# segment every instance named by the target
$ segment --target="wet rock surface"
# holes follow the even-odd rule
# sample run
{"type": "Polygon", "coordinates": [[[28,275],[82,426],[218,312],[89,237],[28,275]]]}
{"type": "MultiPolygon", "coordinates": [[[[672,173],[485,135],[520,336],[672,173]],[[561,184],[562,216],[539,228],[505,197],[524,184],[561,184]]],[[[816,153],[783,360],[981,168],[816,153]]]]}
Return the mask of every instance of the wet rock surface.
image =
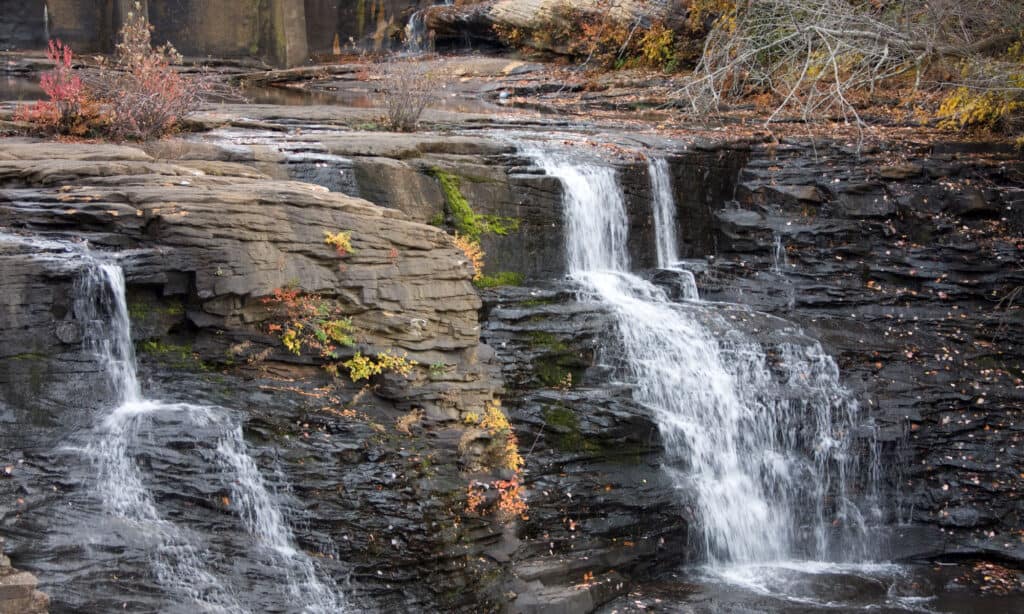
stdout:
{"type": "Polygon", "coordinates": [[[906,145],[866,152],[859,160],[851,149],[834,145],[811,156],[804,145],[796,143],[779,151],[755,153],[737,177],[736,198],[715,208],[712,234],[717,248],[694,266],[703,298],[741,302],[791,319],[819,338],[837,361],[846,381],[880,422],[889,451],[896,505],[891,512],[910,526],[895,533],[893,557],[933,557],[971,553],[1021,560],[1020,520],[1022,478],[1016,469],[1022,462],[1020,308],[1014,302],[1021,286],[1022,225],[1020,184],[1024,165],[1015,151],[944,144],[906,145]]]}

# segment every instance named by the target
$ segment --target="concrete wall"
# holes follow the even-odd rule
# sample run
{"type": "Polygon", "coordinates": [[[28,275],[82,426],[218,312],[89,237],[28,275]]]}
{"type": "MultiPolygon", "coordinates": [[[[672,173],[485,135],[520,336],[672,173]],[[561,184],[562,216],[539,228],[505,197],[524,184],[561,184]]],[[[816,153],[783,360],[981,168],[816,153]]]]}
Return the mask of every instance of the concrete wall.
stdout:
{"type": "Polygon", "coordinates": [[[39,48],[45,44],[44,5],[43,0],[0,0],[0,49],[24,49],[39,48]]]}
{"type": "MultiPolygon", "coordinates": [[[[141,3],[154,27],[154,43],[171,42],[183,55],[191,57],[260,57],[281,66],[294,66],[303,63],[309,54],[330,55],[336,36],[344,48],[354,41],[362,48],[385,49],[393,47],[410,15],[417,10],[440,2],[436,0],[148,0],[141,3]]],[[[125,13],[134,8],[135,0],[0,0],[0,48],[42,48],[45,44],[43,6],[48,6],[50,35],[65,40],[79,53],[110,52],[113,48],[117,31],[125,13]]]]}
{"type": "Polygon", "coordinates": [[[260,55],[260,0],[239,0],[210,2],[205,0],[151,0],[149,4],[149,18],[154,27],[153,37],[154,43],[171,42],[183,55],[193,57],[214,56],[219,57],[256,56],[260,55]]]}
{"type": "MultiPolygon", "coordinates": [[[[145,0],[140,3],[154,27],[153,39],[155,43],[171,42],[183,55],[191,57],[259,57],[279,66],[295,66],[307,60],[305,2],[301,0],[145,0]]],[[[126,13],[134,9],[136,0],[0,0],[0,48],[44,48],[46,39],[43,16],[44,6],[48,9],[50,36],[66,41],[79,53],[109,52],[113,50],[117,33],[126,13]]]]}
{"type": "Polygon", "coordinates": [[[113,9],[114,3],[106,0],[45,0],[48,7],[50,37],[58,38],[71,45],[77,53],[92,53],[110,50],[114,31],[113,27],[113,9]]]}

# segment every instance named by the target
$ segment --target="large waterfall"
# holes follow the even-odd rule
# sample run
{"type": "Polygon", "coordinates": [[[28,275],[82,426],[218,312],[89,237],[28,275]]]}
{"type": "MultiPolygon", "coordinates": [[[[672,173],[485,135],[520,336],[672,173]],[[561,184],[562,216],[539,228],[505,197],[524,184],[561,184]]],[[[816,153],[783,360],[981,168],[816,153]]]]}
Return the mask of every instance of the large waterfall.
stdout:
{"type": "Polygon", "coordinates": [[[195,531],[170,519],[150,489],[142,466],[133,455],[133,448],[143,439],[152,443],[165,428],[216,434],[217,440],[206,445],[216,453],[216,460],[203,467],[204,478],[228,487],[232,496],[224,502],[238,517],[254,559],[264,562],[276,586],[270,588],[281,610],[332,613],[345,610],[344,600],[329,580],[321,579],[310,557],[295,545],[294,537],[276,497],[247,449],[238,420],[229,410],[219,407],[144,399],[138,379],[125,294],[125,278],[120,266],[86,257],[87,264],[76,288],[75,317],[84,327],[83,342],[101,367],[98,385],[105,387],[113,408],[100,421],[84,447],[99,476],[96,491],[105,514],[115,521],[116,532],[130,535],[132,546],[145,552],[157,583],[166,591],[169,605],[185,600],[186,611],[259,612],[264,604],[250,604],[244,587],[233,586],[228,576],[210,563],[217,558],[195,531]]]}
{"type": "MultiPolygon", "coordinates": [[[[569,276],[581,286],[583,298],[600,302],[613,314],[622,346],[622,371],[633,386],[635,399],[651,410],[657,419],[669,459],[667,466],[681,494],[695,496],[698,529],[710,563],[766,563],[798,559],[845,560],[862,557],[866,523],[852,485],[860,467],[852,442],[859,423],[858,406],[839,382],[837,367],[816,342],[796,332],[768,348],[735,325],[724,309],[697,301],[671,302],[661,288],[631,273],[627,241],[628,224],[625,198],[613,167],[597,161],[583,161],[556,150],[532,148],[523,152],[563,185],[564,215],[569,276]]],[[[672,267],[677,254],[670,180],[665,162],[650,162],[658,240],[656,246],[660,267],[672,267]]]]}

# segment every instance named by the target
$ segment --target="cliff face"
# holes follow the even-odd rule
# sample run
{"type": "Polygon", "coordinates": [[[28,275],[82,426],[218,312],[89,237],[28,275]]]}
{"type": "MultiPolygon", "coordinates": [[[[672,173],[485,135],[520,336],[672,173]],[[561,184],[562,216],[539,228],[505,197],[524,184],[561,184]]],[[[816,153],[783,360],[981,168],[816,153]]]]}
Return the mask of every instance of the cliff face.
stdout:
{"type": "MultiPolygon", "coordinates": [[[[696,275],[702,298],[733,302],[791,320],[819,340],[838,362],[845,381],[877,422],[892,497],[891,518],[905,525],[891,541],[894,556],[935,557],[975,552],[1020,558],[1020,542],[1013,533],[1019,524],[1021,478],[1012,468],[1020,464],[1020,355],[1018,290],[1024,283],[1019,264],[1024,228],[1021,185],[1024,163],[1012,148],[984,143],[894,142],[858,151],[844,144],[792,142],[776,145],[698,141],[686,145],[644,136],[607,134],[608,143],[662,155],[670,161],[681,253],[696,275]]],[[[502,358],[512,390],[506,403],[517,412],[519,398],[540,389],[558,397],[552,364],[581,376],[595,361],[588,349],[599,325],[576,312],[559,281],[565,270],[560,184],[534,168],[505,142],[470,137],[440,138],[422,135],[399,139],[384,135],[357,138],[314,137],[325,163],[343,164],[348,181],[324,184],[364,196],[425,222],[434,219],[451,224],[450,207],[438,180],[439,171],[457,179],[460,192],[475,213],[516,220],[517,231],[482,236],[487,273],[516,272],[526,280],[524,289],[507,288],[484,293],[484,337],[502,358]]],[[[653,268],[653,220],[647,162],[627,157],[615,162],[630,214],[629,249],[635,269],[653,268]]],[[[523,415],[524,440],[533,440],[530,414],[545,411],[536,404],[523,415]]],[[[278,164],[317,182],[306,166],[288,163],[284,155],[278,164]]],[[[297,137],[305,151],[313,149],[306,137],[297,137]]]]}
{"type": "MultiPolygon", "coordinates": [[[[11,555],[34,568],[47,567],[44,581],[64,606],[103,610],[125,601],[117,579],[87,571],[73,581],[52,556],[77,557],[46,540],[76,525],[67,509],[88,509],[90,469],[55,452],[96,423],[96,408],[110,402],[94,359],[83,346],[83,327],[75,308],[83,240],[95,254],[118,259],[127,276],[127,299],[147,395],[221,405],[247,411],[246,431],[264,467],[279,467],[302,527],[296,537],[304,549],[346,561],[342,573],[360,577],[360,598],[375,604],[445,603],[453,607],[480,594],[481,577],[469,563],[481,549],[503,537],[482,520],[461,524],[462,504],[473,454],[459,445],[487,437],[478,433],[467,438],[463,415],[478,414],[503,386],[491,350],[479,343],[478,300],[467,261],[441,230],[409,221],[403,214],[311,185],[273,180],[249,167],[215,160],[160,161],[135,148],[100,145],[53,145],[7,141],[0,154],[0,277],[4,286],[0,343],[0,446],[13,470],[0,476],[0,518],[18,531],[11,555]],[[311,354],[292,355],[268,326],[271,314],[263,298],[284,286],[316,294],[351,318],[357,347],[339,349],[343,360],[354,353],[403,352],[420,364],[409,377],[383,375],[367,387],[328,377],[311,354]],[[343,257],[325,242],[325,234],[350,232],[352,252],[343,257]],[[86,590],[79,584],[84,576],[96,585],[86,590]],[[444,582],[422,582],[438,573],[444,582]],[[395,420],[410,417],[399,430],[395,420]]],[[[207,482],[159,441],[140,442],[139,455],[158,461],[150,488],[164,511],[177,510],[197,528],[218,523],[217,501],[229,494],[210,492],[207,482]]],[[[142,609],[161,605],[127,598],[142,609]]]]}
{"type": "MultiPolygon", "coordinates": [[[[669,158],[678,213],[676,230],[687,267],[695,271],[702,298],[737,303],[789,320],[820,341],[839,364],[843,379],[875,422],[888,503],[883,557],[921,559],[968,557],[1023,560],[1018,536],[1021,478],[1013,471],[1021,462],[1019,307],[1014,303],[1024,280],[1018,264],[1024,231],[1020,187],[1024,164],[1012,149],[982,144],[894,142],[860,152],[841,144],[793,142],[770,147],[740,143],[691,142],[687,147],[651,139],[643,145],[669,158]]],[[[506,146],[485,140],[432,145],[430,137],[415,137],[406,145],[323,139],[324,155],[342,156],[352,181],[343,187],[420,218],[451,222],[447,197],[438,182],[438,171],[459,179],[459,191],[476,213],[518,220],[518,231],[483,236],[488,273],[517,272],[526,278],[524,286],[484,291],[484,339],[499,353],[509,391],[504,395],[522,440],[531,442],[526,464],[536,486],[531,492],[531,520],[522,524],[514,568],[533,587],[522,591],[524,603],[539,591],[551,602],[576,603],[599,598],[607,586],[622,584],[612,575],[589,591],[559,592],[587,571],[641,577],[651,569],[681,562],[697,548],[685,541],[690,514],[676,497],[662,497],[669,487],[660,471],[661,440],[646,410],[631,406],[628,392],[608,388],[608,373],[593,348],[615,339],[606,315],[577,301],[561,280],[565,261],[560,186],[506,146]],[[609,488],[597,491],[579,486],[597,482],[609,488]],[[561,380],[569,372],[575,385],[567,390],[561,380]]],[[[646,161],[626,159],[616,162],[630,215],[630,256],[636,268],[653,267],[653,220],[646,161]]],[[[605,135],[623,147],[635,147],[644,137],[605,135]]]]}

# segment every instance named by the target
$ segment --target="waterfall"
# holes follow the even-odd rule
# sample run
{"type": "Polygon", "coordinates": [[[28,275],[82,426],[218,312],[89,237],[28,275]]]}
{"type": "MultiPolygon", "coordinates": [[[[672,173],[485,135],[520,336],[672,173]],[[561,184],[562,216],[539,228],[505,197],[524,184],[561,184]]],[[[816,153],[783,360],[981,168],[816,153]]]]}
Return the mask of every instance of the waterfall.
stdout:
{"type": "Polygon", "coordinates": [[[288,595],[284,606],[322,614],[344,611],[344,601],[334,588],[319,579],[311,558],[294,546],[294,537],[274,494],[269,490],[254,460],[248,455],[241,428],[223,408],[145,399],[140,390],[131,336],[123,270],[119,265],[101,262],[86,254],[86,266],[76,285],[75,317],[83,325],[83,347],[94,356],[101,369],[103,382],[115,407],[101,420],[84,449],[99,473],[97,493],[107,514],[118,522],[149,555],[156,581],[176,597],[184,597],[208,612],[250,612],[229,582],[207,564],[214,556],[193,532],[165,518],[132,451],[141,438],[153,439],[159,425],[170,423],[189,432],[211,429],[222,434],[216,446],[224,481],[230,484],[232,495],[231,508],[237,511],[245,528],[258,547],[276,553],[275,572],[283,576],[281,595],[288,595]]]}
{"type": "MultiPolygon", "coordinates": [[[[424,9],[420,9],[412,13],[405,27],[405,34],[406,52],[413,54],[418,54],[430,51],[434,51],[430,33],[426,30],[424,9]]],[[[438,5],[449,6],[453,4],[453,0],[445,0],[438,5]]]]}
{"type": "Polygon", "coordinates": [[[256,464],[247,452],[241,427],[232,428],[220,441],[217,450],[227,471],[235,477],[231,485],[233,504],[238,508],[247,530],[260,546],[272,553],[279,568],[286,574],[289,597],[292,603],[305,603],[304,611],[319,614],[331,614],[342,611],[344,604],[335,589],[320,579],[310,558],[295,548],[293,534],[256,464]]]}
{"type": "Polygon", "coordinates": [[[673,267],[679,259],[677,251],[675,201],[669,171],[669,166],[666,160],[662,158],[650,158],[648,164],[652,195],[652,204],[656,235],[656,254],[659,268],[667,269],[673,267]]]}
{"type": "Polygon", "coordinates": [[[105,378],[105,384],[117,404],[138,402],[141,395],[135,367],[135,356],[130,334],[130,322],[125,297],[125,280],[121,266],[93,262],[88,265],[76,285],[75,318],[83,324],[83,342],[86,349],[98,359],[105,378]]]}
{"type": "Polygon", "coordinates": [[[648,171],[652,194],[652,210],[655,227],[656,256],[659,268],[675,271],[679,296],[686,300],[697,300],[699,296],[694,273],[679,266],[678,244],[676,233],[676,206],[668,162],[663,158],[649,158],[648,171]]]}
{"type": "MultiPolygon", "coordinates": [[[[768,350],[739,329],[713,305],[671,302],[660,288],[630,273],[626,242],[628,224],[624,195],[613,168],[597,162],[580,162],[558,151],[524,148],[524,153],[563,185],[568,271],[587,296],[604,304],[614,317],[623,346],[623,370],[634,387],[634,398],[653,412],[666,445],[667,467],[681,493],[695,494],[699,529],[711,564],[772,562],[808,556],[820,559],[860,556],[859,552],[837,550],[863,541],[865,522],[847,484],[859,468],[850,444],[858,418],[858,406],[839,382],[837,367],[817,343],[803,337],[768,350]],[[836,536],[848,537],[840,546],[836,536]]],[[[651,175],[656,194],[672,192],[663,188],[667,174],[654,163],[651,175]]],[[[659,236],[670,236],[664,227],[672,217],[658,213],[659,236]]],[[[659,246],[659,261],[675,252],[674,244],[659,246]]]]}
{"type": "Polygon", "coordinates": [[[406,51],[413,54],[423,53],[426,49],[427,43],[427,35],[423,10],[417,10],[411,16],[405,28],[405,33],[406,51]]]}
{"type": "Polygon", "coordinates": [[[778,233],[774,233],[773,236],[772,262],[771,271],[774,273],[782,273],[784,267],[788,266],[788,259],[786,255],[786,250],[781,237],[778,233]]]}

